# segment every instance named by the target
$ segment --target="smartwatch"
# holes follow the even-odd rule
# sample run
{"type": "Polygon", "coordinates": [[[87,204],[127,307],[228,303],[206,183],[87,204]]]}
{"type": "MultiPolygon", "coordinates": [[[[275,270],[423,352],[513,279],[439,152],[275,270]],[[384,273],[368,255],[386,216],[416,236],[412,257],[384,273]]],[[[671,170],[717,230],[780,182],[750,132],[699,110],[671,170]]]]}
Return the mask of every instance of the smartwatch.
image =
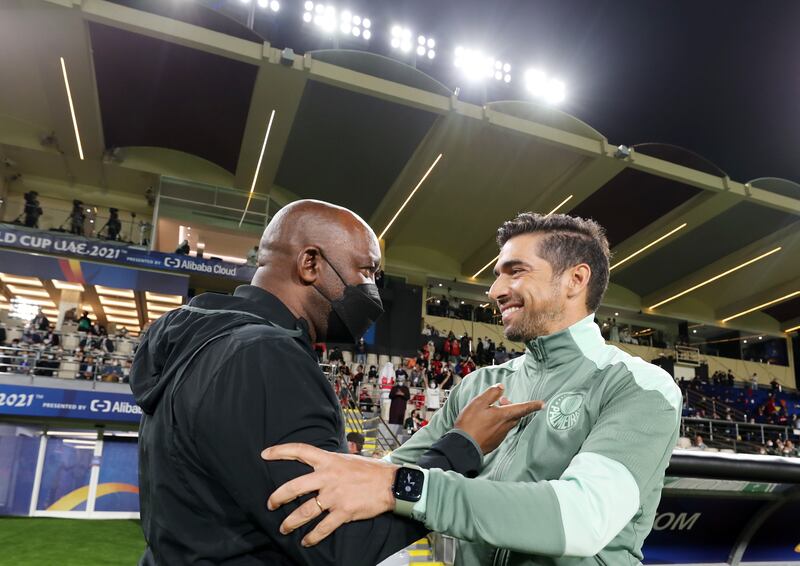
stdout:
{"type": "Polygon", "coordinates": [[[396,473],[392,490],[395,500],[395,513],[408,517],[410,517],[413,507],[422,497],[425,475],[420,467],[406,464],[399,468],[396,473]]]}

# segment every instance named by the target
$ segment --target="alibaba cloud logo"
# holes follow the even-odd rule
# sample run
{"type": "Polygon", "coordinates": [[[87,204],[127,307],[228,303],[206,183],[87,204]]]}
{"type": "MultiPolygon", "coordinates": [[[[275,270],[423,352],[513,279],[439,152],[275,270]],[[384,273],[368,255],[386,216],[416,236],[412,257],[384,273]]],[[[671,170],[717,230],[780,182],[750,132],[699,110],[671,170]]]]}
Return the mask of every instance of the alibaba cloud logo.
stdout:
{"type": "Polygon", "coordinates": [[[171,257],[165,257],[164,259],[164,263],[165,267],[174,268],[180,268],[181,264],[181,260],[177,258],[171,257]]]}
{"type": "Polygon", "coordinates": [[[95,399],[90,402],[90,411],[95,412],[101,412],[106,413],[111,411],[112,405],[109,400],[99,400],[95,399]]]}
{"type": "MultiPolygon", "coordinates": [[[[89,486],[87,485],[70,492],[56,501],[45,510],[49,511],[70,511],[88,500],[89,486]]],[[[139,488],[135,485],[124,483],[101,483],[97,485],[96,494],[96,499],[106,495],[117,493],[128,493],[139,494],[139,488]]]]}

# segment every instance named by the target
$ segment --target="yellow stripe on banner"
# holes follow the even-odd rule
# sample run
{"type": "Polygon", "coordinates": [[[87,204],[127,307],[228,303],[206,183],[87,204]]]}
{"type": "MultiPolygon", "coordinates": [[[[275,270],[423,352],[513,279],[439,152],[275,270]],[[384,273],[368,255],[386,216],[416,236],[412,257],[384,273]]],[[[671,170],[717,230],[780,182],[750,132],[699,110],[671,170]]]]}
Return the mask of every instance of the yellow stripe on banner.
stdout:
{"type": "MultiPolygon", "coordinates": [[[[47,511],[70,511],[82,503],[87,501],[88,497],[89,486],[87,485],[72,491],[59,499],[47,508],[47,511]]],[[[125,492],[139,494],[139,488],[135,485],[123,483],[102,483],[97,485],[96,496],[98,499],[103,496],[114,493],[121,493],[125,492]]]]}
{"type": "Polygon", "coordinates": [[[414,557],[429,556],[433,555],[430,549],[425,549],[423,550],[409,550],[407,551],[409,555],[409,556],[414,557]]]}

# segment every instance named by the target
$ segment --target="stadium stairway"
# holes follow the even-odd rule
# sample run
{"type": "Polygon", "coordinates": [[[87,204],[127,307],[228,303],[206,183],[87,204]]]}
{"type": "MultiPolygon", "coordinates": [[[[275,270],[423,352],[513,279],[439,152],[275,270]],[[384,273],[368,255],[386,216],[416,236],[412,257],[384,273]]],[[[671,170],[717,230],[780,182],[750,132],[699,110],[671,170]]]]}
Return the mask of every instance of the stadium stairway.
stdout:
{"type": "Polygon", "coordinates": [[[426,537],[417,541],[405,549],[391,556],[379,564],[379,566],[445,566],[444,562],[434,560],[434,553],[429,541],[426,537]]]}

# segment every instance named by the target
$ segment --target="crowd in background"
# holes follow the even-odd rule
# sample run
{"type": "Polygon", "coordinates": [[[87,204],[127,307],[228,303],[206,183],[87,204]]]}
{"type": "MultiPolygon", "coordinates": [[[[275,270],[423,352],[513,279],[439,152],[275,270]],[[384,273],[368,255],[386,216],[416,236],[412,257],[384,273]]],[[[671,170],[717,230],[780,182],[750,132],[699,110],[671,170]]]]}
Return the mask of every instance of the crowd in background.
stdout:
{"type": "Polygon", "coordinates": [[[42,377],[56,377],[113,382],[128,382],[135,342],[126,355],[117,352],[119,340],[128,340],[127,333],[124,329],[115,336],[110,336],[104,326],[98,325],[91,320],[87,311],[78,316],[73,315],[69,318],[74,325],[77,340],[73,340],[74,347],[65,347],[64,340],[66,332],[57,332],[46,316],[41,311],[23,327],[20,337],[9,339],[6,327],[0,323],[0,372],[27,374],[42,377]]]}

